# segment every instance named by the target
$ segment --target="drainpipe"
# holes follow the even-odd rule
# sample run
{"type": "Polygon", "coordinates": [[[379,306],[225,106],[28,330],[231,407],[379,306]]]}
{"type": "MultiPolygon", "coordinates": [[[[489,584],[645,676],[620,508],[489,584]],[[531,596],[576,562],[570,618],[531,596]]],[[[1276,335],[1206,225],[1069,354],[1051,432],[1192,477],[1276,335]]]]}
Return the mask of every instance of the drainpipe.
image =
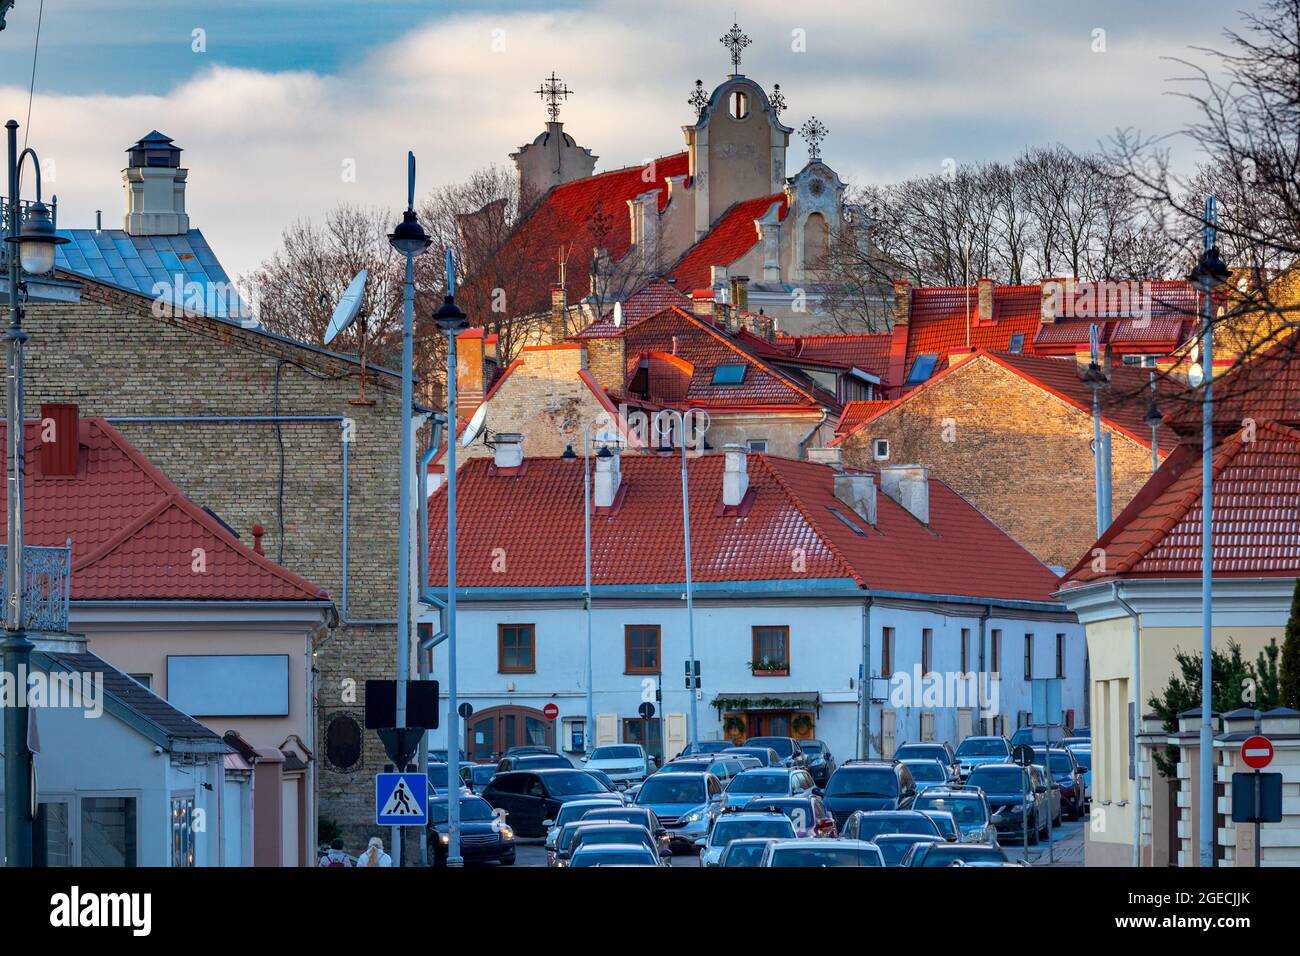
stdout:
{"type": "Polygon", "coordinates": [[[860,683],[860,692],[862,703],[860,718],[860,741],[858,755],[864,759],[870,759],[870,713],[871,701],[869,692],[870,686],[870,666],[871,658],[870,635],[870,613],[873,602],[872,597],[867,597],[863,604],[862,621],[862,663],[860,683]]]}
{"type": "Polygon", "coordinates": [[[805,456],[805,446],[826,422],[830,413],[826,407],[821,408],[821,413],[818,423],[798,442],[798,458],[802,460],[805,456]]]}
{"type": "Polygon", "coordinates": [[[1140,721],[1141,709],[1140,625],[1138,612],[1124,599],[1116,583],[1111,583],[1112,596],[1130,617],[1132,625],[1132,660],[1134,707],[1134,716],[1130,728],[1133,758],[1130,762],[1130,770],[1134,784],[1134,812],[1132,866],[1136,868],[1140,866],[1141,854],[1141,810],[1140,781],[1137,776],[1136,763],[1137,753],[1137,729],[1140,721]]]}
{"type": "Polygon", "coordinates": [[[419,577],[418,598],[421,603],[428,604],[445,609],[445,601],[437,597],[429,586],[429,572],[427,486],[428,466],[436,456],[440,445],[444,422],[443,416],[435,414],[432,417],[432,435],[429,449],[421,456],[417,478],[418,486],[418,524],[420,529],[419,540],[419,577]]]}
{"type": "MultiPolygon", "coordinates": [[[[979,666],[982,680],[986,689],[991,679],[987,669],[987,655],[986,651],[987,623],[992,613],[992,606],[986,606],[979,619],[979,666]]],[[[983,714],[985,708],[981,705],[980,722],[981,730],[987,733],[991,729],[985,726],[986,719],[983,714]]],[[[986,703],[982,699],[981,704],[986,703]]]]}

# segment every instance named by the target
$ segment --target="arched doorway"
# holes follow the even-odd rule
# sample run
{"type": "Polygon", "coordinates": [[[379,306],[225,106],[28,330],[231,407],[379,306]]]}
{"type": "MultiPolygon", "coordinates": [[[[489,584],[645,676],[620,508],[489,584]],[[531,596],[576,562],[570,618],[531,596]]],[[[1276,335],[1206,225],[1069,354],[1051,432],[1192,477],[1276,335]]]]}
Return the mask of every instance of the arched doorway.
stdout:
{"type": "Polygon", "coordinates": [[[466,722],[465,751],[470,761],[487,762],[499,760],[510,747],[528,745],[544,746],[554,751],[554,724],[546,718],[541,710],[519,706],[497,706],[473,713],[466,722]]]}

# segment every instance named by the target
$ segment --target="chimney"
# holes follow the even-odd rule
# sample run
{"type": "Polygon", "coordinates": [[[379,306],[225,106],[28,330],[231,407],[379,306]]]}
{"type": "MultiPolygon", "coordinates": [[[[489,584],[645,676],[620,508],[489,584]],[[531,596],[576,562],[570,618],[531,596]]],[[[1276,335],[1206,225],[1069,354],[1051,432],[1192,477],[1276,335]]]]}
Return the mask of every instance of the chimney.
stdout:
{"type": "Polygon", "coordinates": [[[626,342],[622,333],[612,336],[593,337],[586,340],[587,366],[590,373],[605,392],[617,396],[623,396],[627,387],[627,373],[626,342]]]}
{"type": "Polygon", "coordinates": [[[842,464],[841,447],[818,447],[808,448],[806,452],[807,460],[811,462],[828,465],[838,470],[842,464]]]}
{"type": "Polygon", "coordinates": [[[596,455],[595,481],[593,502],[595,508],[610,508],[614,504],[621,482],[620,458],[605,445],[596,455]]]}
{"type": "Polygon", "coordinates": [[[735,309],[742,311],[749,311],[748,298],[748,288],[749,276],[738,275],[730,277],[730,300],[735,309]]]}
{"type": "Polygon", "coordinates": [[[721,290],[727,288],[728,283],[727,268],[725,265],[712,265],[710,268],[710,287],[715,290],[721,290]]]}
{"type": "Polygon", "coordinates": [[[993,323],[994,289],[994,281],[990,278],[981,278],[977,280],[978,302],[977,320],[982,323],[993,323]]]}
{"type": "Polygon", "coordinates": [[[906,280],[894,281],[893,325],[898,326],[907,326],[910,320],[911,306],[911,283],[906,280]]]}
{"type": "Polygon", "coordinates": [[[551,304],[550,327],[551,344],[558,344],[564,341],[567,336],[566,320],[567,312],[567,301],[565,287],[557,284],[551,288],[551,304]]]}
{"type": "Polygon", "coordinates": [[[494,465],[499,469],[511,469],[520,467],[523,462],[523,435],[519,433],[503,432],[493,436],[494,454],[494,465]]]}
{"type": "Polygon", "coordinates": [[[485,352],[486,334],[483,328],[472,328],[456,336],[457,364],[456,381],[457,397],[455,413],[458,420],[467,418],[485,398],[486,358],[485,352]]]}
{"type": "Polygon", "coordinates": [[[860,517],[874,527],[877,522],[877,492],[873,475],[865,473],[841,473],[834,476],[834,493],[837,498],[852,509],[860,517]]]}
{"type": "Polygon", "coordinates": [[[725,453],[725,465],[723,477],[723,505],[729,507],[739,506],[744,498],[749,486],[747,467],[747,454],[737,446],[733,449],[728,449],[725,453]]]}
{"type": "Polygon", "coordinates": [[[716,303],[713,289],[699,289],[692,292],[692,307],[694,315],[711,322],[714,320],[716,303]]]}
{"type": "Polygon", "coordinates": [[[1040,321],[1044,324],[1054,323],[1062,313],[1062,300],[1065,290],[1065,280],[1057,278],[1043,278],[1041,282],[1040,311],[1040,321]]]}
{"type": "Polygon", "coordinates": [[[770,342],[775,339],[775,331],[776,327],[774,317],[768,317],[761,308],[759,312],[754,319],[754,334],[770,342]]]}
{"type": "Polygon", "coordinates": [[[251,532],[253,536],[253,548],[256,553],[260,554],[264,554],[262,541],[265,533],[265,528],[260,524],[254,524],[251,528],[251,532]]]}
{"type": "Polygon", "coordinates": [[[40,413],[41,419],[39,433],[41,440],[40,465],[42,477],[75,477],[78,471],[79,457],[79,421],[78,406],[74,403],[49,403],[41,405],[40,413]]]}
{"type": "Polygon", "coordinates": [[[171,138],[155,130],[149,133],[128,149],[128,166],[122,172],[126,193],[126,211],[123,223],[124,230],[131,236],[182,235],[189,231],[190,225],[185,206],[185,189],[188,170],[180,167],[180,148],[175,146],[171,138]]]}
{"type": "Polygon", "coordinates": [[[881,490],[903,507],[924,524],[929,525],[929,505],[928,496],[929,488],[928,467],[910,463],[909,465],[889,465],[882,467],[880,472],[881,490]]]}

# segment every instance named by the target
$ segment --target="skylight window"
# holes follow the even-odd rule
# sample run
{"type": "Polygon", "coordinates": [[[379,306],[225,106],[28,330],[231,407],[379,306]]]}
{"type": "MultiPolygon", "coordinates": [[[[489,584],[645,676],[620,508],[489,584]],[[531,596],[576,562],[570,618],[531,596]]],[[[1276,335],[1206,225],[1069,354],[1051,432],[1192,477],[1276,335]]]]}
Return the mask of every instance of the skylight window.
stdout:
{"type": "Polygon", "coordinates": [[[866,533],[858,526],[835,507],[827,506],[827,510],[829,511],[838,519],[850,529],[851,529],[856,536],[864,537],[866,533]]]}
{"type": "Polygon", "coordinates": [[[723,364],[716,366],[711,383],[713,385],[738,385],[743,382],[747,366],[741,362],[734,364],[723,364]]]}
{"type": "Polygon", "coordinates": [[[1024,339],[1024,333],[1016,333],[1011,336],[1008,348],[1009,352],[1014,353],[1021,353],[1023,349],[1024,339]]]}
{"type": "Polygon", "coordinates": [[[914,385],[922,383],[928,380],[934,372],[938,357],[937,353],[927,353],[918,356],[914,361],[910,372],[905,381],[905,385],[914,385]]]}

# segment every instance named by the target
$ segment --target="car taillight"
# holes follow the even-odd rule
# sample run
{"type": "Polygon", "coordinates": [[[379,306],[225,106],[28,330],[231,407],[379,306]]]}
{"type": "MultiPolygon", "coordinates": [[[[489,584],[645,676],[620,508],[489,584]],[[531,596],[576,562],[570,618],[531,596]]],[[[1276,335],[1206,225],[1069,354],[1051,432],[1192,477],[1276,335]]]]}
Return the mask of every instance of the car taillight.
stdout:
{"type": "Polygon", "coordinates": [[[815,826],[814,830],[817,834],[824,835],[828,834],[833,835],[835,832],[835,825],[833,820],[829,819],[819,821],[815,826]]]}

